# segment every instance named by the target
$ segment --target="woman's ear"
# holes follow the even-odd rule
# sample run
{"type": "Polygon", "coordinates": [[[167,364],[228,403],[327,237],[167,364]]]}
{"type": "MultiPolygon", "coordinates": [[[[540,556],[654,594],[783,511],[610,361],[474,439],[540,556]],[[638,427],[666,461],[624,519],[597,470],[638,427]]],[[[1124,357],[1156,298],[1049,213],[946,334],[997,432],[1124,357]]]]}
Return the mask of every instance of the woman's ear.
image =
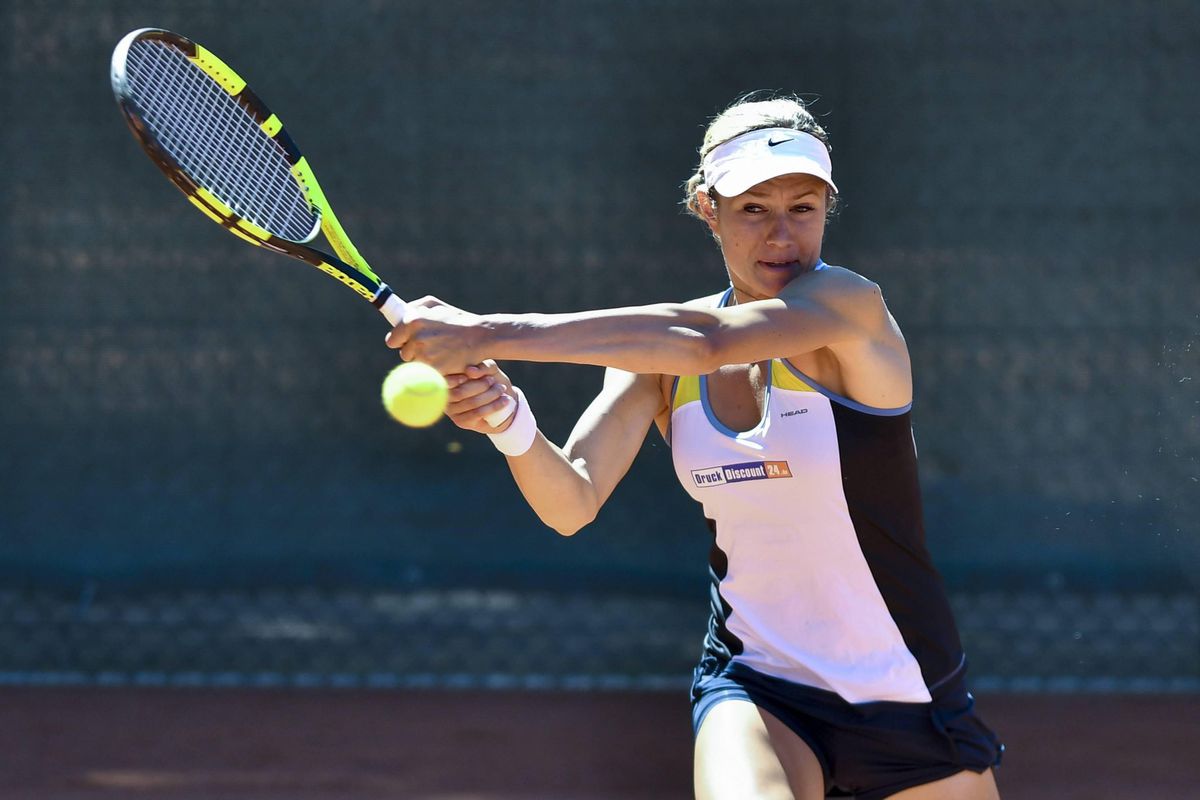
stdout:
{"type": "Polygon", "coordinates": [[[716,204],[714,200],[706,190],[699,190],[696,194],[696,201],[700,216],[708,225],[714,237],[718,235],[717,224],[716,204]]]}

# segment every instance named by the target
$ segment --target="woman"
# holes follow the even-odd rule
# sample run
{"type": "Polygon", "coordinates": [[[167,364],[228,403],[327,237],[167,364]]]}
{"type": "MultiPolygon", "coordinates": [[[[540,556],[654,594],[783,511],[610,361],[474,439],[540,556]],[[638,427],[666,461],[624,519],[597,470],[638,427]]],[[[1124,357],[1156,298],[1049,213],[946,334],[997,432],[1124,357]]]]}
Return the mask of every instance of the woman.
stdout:
{"type": "Polygon", "coordinates": [[[545,523],[566,536],[590,522],[629,467],[652,421],[670,442],[676,473],[690,495],[702,505],[714,538],[711,554],[713,614],[693,686],[696,794],[698,798],[839,797],[973,800],[999,797],[991,771],[1003,749],[977,716],[964,682],[965,660],[942,584],[925,547],[910,411],[913,385],[906,344],[875,283],[845,268],[825,265],[820,256],[827,216],[837,199],[826,134],[797,98],[742,99],[713,120],[705,136],[699,170],[687,184],[687,206],[706,224],[720,246],[731,286],[724,292],[679,305],[663,304],[567,314],[473,315],[426,297],[388,338],[405,359],[427,361],[452,378],[450,417],[461,427],[490,434],[503,453],[524,496],[545,523]],[[467,368],[485,359],[580,363],[607,366],[604,385],[561,449],[540,434],[523,394],[493,365],[467,368]],[[489,428],[483,417],[515,400],[518,411],[502,430],[489,428]]]}

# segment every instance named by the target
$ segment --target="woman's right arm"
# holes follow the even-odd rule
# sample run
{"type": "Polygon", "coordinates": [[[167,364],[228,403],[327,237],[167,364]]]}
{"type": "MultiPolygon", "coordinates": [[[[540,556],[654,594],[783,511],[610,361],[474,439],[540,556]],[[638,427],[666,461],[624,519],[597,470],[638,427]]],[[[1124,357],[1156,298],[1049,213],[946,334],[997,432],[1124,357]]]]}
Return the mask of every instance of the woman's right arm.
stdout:
{"type": "MultiPolygon", "coordinates": [[[[592,521],[631,465],[643,442],[649,427],[664,405],[658,375],[638,375],[610,367],[605,374],[603,388],[580,417],[565,445],[560,448],[538,431],[530,450],[519,456],[507,456],[508,465],[521,492],[542,521],[563,536],[570,536],[592,521]]],[[[487,433],[488,427],[481,417],[495,409],[489,405],[477,406],[478,402],[494,402],[497,387],[512,386],[507,377],[497,369],[495,376],[496,387],[482,391],[475,381],[464,382],[452,389],[453,403],[447,411],[458,426],[487,433]]]]}

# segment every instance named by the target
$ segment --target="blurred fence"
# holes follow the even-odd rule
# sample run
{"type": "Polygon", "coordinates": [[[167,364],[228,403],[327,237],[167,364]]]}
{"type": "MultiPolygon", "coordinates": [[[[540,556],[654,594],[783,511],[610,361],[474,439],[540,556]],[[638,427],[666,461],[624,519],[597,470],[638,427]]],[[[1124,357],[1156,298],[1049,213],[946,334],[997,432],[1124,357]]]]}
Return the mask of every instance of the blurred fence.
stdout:
{"type": "MultiPolygon", "coordinates": [[[[561,689],[576,690],[686,690],[698,654],[707,609],[696,598],[616,592],[595,593],[536,590],[423,588],[405,591],[348,589],[337,591],[276,589],[95,594],[91,589],[75,597],[29,591],[0,593],[0,684],[41,686],[90,685],[158,687],[561,689]]],[[[1047,592],[954,592],[951,599],[971,662],[971,682],[976,691],[1169,693],[1200,692],[1200,605],[1194,595],[1047,592]]]]}
{"type": "MultiPolygon", "coordinates": [[[[448,646],[430,619],[388,614],[395,604],[436,602],[465,653],[508,651],[511,615],[563,629],[547,596],[609,599],[565,604],[605,631],[623,629],[636,663],[600,658],[473,668],[467,681],[489,675],[684,675],[703,628],[706,539],[699,509],[673,483],[668,451],[655,434],[595,525],[571,541],[540,528],[488,445],[443,424],[428,431],[401,430],[378,405],[378,384],[395,357],[380,344],[385,327],[369,307],[305,267],[234,241],[189,209],[124,132],[105,78],[111,47],[127,29],[155,24],[185,33],[227,58],[275,108],[311,159],[341,218],[377,271],[407,294],[433,293],[473,310],[563,310],[678,299],[715,291],[723,278],[720,259],[701,226],[678,212],[705,121],[743,91],[782,88],[819,97],[814,107],[830,131],[844,208],[827,235],[825,260],[858,269],[881,284],[914,354],[917,394],[914,408],[930,542],[953,593],[977,674],[1033,688],[1196,687],[1200,658],[1196,571],[1200,567],[1200,7],[1190,3],[4,3],[3,262],[0,270],[0,669],[9,680],[175,680],[179,675],[455,675],[455,668],[372,656],[390,652],[402,629],[436,638],[408,651],[426,653],[448,646]],[[379,630],[393,645],[368,646],[355,634],[323,640],[327,615],[345,612],[348,631],[379,630]]],[[[600,381],[594,368],[511,365],[537,406],[544,430],[561,441],[600,381]]]]}

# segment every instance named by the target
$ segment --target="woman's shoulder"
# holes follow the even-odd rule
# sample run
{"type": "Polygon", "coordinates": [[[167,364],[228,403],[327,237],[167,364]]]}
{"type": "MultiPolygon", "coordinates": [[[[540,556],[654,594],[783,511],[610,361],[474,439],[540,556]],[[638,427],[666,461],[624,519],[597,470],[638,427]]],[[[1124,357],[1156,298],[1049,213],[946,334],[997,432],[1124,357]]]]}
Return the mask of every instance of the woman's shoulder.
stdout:
{"type": "Polygon", "coordinates": [[[793,279],[779,295],[785,300],[789,295],[798,299],[804,298],[839,307],[873,307],[882,303],[882,290],[879,284],[855,270],[844,266],[827,265],[825,268],[802,274],[793,279]]]}
{"type": "Polygon", "coordinates": [[[847,289],[878,287],[876,283],[857,269],[842,265],[836,265],[826,264],[824,267],[799,276],[793,283],[796,283],[806,278],[817,278],[819,283],[829,286],[847,289]]]}
{"type": "Polygon", "coordinates": [[[858,329],[865,340],[878,341],[882,339],[890,341],[899,335],[899,329],[889,311],[879,284],[854,269],[831,265],[826,268],[801,275],[789,283],[779,295],[780,299],[799,308],[807,309],[818,308],[835,315],[858,329]]]}
{"type": "Polygon", "coordinates": [[[706,295],[682,302],[681,305],[691,308],[714,308],[720,305],[721,300],[728,290],[726,289],[715,293],[706,295]]]}

